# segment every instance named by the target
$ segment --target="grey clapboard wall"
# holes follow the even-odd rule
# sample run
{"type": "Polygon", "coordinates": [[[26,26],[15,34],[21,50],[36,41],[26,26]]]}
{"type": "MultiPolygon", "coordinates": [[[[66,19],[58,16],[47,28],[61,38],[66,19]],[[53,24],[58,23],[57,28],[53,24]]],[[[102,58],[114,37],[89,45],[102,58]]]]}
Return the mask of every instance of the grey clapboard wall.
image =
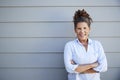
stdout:
{"type": "Polygon", "coordinates": [[[92,25],[92,30],[90,36],[91,38],[99,40],[102,43],[106,53],[108,61],[108,71],[104,73],[101,73],[101,79],[104,80],[120,80],[120,75],[119,77],[120,71],[120,57],[120,30],[120,0],[99,0],[101,1],[96,0],[92,1],[93,0],[84,1],[86,0],[0,0],[0,80],[67,80],[67,74],[64,68],[63,57],[63,52],[64,46],[67,41],[75,39],[75,35],[73,30],[73,26],[72,19],[74,12],[78,9],[83,9],[83,8],[89,12],[95,22],[92,25]]]}

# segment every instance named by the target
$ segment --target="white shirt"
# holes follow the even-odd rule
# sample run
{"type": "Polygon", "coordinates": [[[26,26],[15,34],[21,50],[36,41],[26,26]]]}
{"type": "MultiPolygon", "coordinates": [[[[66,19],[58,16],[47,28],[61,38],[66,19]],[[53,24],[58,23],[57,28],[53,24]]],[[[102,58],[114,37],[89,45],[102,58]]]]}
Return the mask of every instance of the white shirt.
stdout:
{"type": "Polygon", "coordinates": [[[88,64],[93,63],[97,61],[99,64],[98,66],[93,69],[100,72],[103,72],[107,70],[107,63],[106,56],[105,56],[103,48],[100,42],[98,41],[89,39],[88,41],[88,45],[87,52],[84,46],[80,43],[78,39],[75,40],[67,42],[64,49],[64,59],[65,67],[68,73],[68,80],[100,80],[100,73],[95,73],[83,74],[76,72],[75,71],[75,70],[78,66],[80,64],[88,64]],[[76,64],[72,65],[74,64],[71,64],[71,60],[75,61],[76,64]]]}

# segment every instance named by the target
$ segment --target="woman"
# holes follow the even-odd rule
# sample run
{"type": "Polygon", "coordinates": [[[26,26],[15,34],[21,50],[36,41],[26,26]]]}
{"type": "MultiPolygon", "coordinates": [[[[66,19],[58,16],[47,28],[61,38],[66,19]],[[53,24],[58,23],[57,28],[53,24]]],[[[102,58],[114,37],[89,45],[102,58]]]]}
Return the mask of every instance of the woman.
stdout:
{"type": "Polygon", "coordinates": [[[79,10],[75,12],[74,16],[73,20],[74,18],[74,29],[77,37],[78,38],[72,41],[67,42],[64,49],[64,59],[65,67],[68,73],[68,80],[100,80],[100,72],[105,72],[107,69],[107,63],[106,56],[105,56],[103,48],[100,42],[95,40],[90,39],[89,36],[90,31],[90,27],[92,20],[92,19],[87,12],[83,9],[84,10],[79,10]]]}

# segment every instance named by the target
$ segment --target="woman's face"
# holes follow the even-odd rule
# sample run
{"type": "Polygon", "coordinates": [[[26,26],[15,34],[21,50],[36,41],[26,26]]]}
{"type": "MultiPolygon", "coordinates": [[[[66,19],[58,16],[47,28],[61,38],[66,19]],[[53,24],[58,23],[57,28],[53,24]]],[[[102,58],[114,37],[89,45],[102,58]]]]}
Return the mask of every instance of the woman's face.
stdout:
{"type": "Polygon", "coordinates": [[[81,22],[77,23],[77,28],[76,26],[75,32],[77,36],[80,41],[80,42],[87,41],[89,35],[90,29],[90,27],[88,26],[86,22],[81,22]]]}

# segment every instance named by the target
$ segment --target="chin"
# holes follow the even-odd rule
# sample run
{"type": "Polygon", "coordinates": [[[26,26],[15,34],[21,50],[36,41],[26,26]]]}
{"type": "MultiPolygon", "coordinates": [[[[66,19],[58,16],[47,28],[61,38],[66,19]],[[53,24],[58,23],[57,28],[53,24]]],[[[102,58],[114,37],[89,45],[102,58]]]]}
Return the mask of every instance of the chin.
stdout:
{"type": "Polygon", "coordinates": [[[88,39],[86,38],[79,38],[80,41],[84,41],[88,39]]]}

